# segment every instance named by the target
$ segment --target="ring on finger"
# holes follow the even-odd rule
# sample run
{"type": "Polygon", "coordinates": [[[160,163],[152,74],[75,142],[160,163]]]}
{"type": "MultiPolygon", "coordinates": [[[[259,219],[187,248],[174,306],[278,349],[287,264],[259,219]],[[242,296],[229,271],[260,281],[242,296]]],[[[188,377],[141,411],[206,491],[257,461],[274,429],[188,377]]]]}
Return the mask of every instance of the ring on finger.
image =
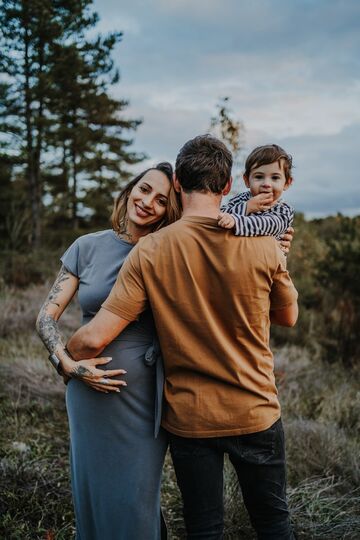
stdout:
{"type": "Polygon", "coordinates": [[[104,378],[101,378],[99,381],[100,384],[108,385],[110,382],[110,381],[104,378]]]}

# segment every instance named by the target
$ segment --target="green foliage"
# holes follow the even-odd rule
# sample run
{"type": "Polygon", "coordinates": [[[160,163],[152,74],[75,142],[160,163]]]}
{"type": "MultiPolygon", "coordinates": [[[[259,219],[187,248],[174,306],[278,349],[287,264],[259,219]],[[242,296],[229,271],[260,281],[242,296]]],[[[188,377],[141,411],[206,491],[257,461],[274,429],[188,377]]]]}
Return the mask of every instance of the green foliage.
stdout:
{"type": "Polygon", "coordinates": [[[136,154],[129,149],[132,141],[128,134],[136,129],[140,122],[123,117],[128,102],[110,97],[109,90],[120,78],[112,58],[113,49],[121,39],[121,32],[115,32],[106,36],[87,37],[98,21],[97,13],[91,11],[92,0],[34,0],[0,0],[0,74],[3,80],[0,84],[0,126],[1,130],[0,153],[5,166],[1,165],[0,184],[4,189],[0,209],[1,218],[3,204],[13,210],[5,211],[11,238],[4,241],[3,247],[15,249],[28,245],[40,248],[42,227],[61,217],[64,222],[69,222],[75,229],[80,223],[79,214],[94,214],[97,222],[102,222],[112,200],[113,193],[128,176],[127,166],[140,161],[145,156],[136,154]],[[14,222],[13,215],[19,207],[15,191],[9,188],[9,178],[11,183],[18,181],[25,186],[26,197],[21,202],[26,208],[21,222],[14,222]],[[45,211],[50,203],[52,212],[45,211]]]}
{"type": "Polygon", "coordinates": [[[345,364],[349,365],[355,362],[360,356],[360,344],[359,340],[360,322],[360,282],[357,276],[360,266],[360,218],[351,219],[339,216],[336,219],[336,226],[330,238],[326,240],[326,252],[324,257],[320,262],[316,277],[323,290],[322,302],[326,332],[320,340],[326,352],[327,357],[331,362],[339,359],[345,364]]]}
{"type": "Polygon", "coordinates": [[[360,287],[357,275],[360,264],[360,217],[351,218],[340,215],[319,220],[306,221],[302,215],[296,215],[294,240],[288,259],[288,267],[299,293],[299,321],[293,329],[272,328],[272,336],[276,343],[288,342],[307,347],[315,353],[320,349],[322,356],[331,363],[339,361],[349,366],[359,362],[360,348],[358,337],[360,329],[360,287]]]}

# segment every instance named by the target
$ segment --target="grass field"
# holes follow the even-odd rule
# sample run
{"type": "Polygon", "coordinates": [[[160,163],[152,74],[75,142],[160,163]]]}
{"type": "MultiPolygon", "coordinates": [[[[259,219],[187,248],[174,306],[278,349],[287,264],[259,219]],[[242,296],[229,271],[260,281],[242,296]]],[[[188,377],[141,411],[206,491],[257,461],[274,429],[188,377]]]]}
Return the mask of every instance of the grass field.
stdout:
{"type": "MultiPolygon", "coordinates": [[[[0,319],[0,476],[0,537],[9,540],[59,539],[64,540],[73,538],[74,524],[69,479],[67,422],[64,401],[64,386],[46,360],[45,350],[33,330],[36,314],[46,291],[46,286],[36,286],[21,292],[7,289],[2,292],[0,319]]],[[[346,370],[339,364],[323,364],[315,354],[312,358],[304,349],[285,347],[275,351],[277,379],[287,440],[289,497],[293,520],[300,539],[340,540],[338,539],[360,539],[360,439],[360,372],[346,370]]],[[[226,538],[253,539],[254,535],[248,521],[231,468],[227,462],[225,473],[226,538]]],[[[172,540],[185,538],[181,512],[181,503],[170,461],[167,457],[163,481],[163,504],[172,540]]],[[[78,311],[75,305],[63,320],[63,332],[68,334],[78,323],[78,311]]]]}

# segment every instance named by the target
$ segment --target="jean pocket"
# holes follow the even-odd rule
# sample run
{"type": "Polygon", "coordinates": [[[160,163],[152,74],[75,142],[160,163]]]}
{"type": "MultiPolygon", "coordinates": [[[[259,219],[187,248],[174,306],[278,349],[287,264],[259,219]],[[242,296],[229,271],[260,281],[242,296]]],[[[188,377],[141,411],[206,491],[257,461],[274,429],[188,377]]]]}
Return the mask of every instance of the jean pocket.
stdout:
{"type": "Polygon", "coordinates": [[[277,441],[279,437],[279,430],[281,427],[281,420],[279,419],[269,428],[263,431],[239,436],[238,445],[241,456],[244,461],[255,464],[263,464],[273,457],[277,451],[278,447],[277,441]]]}

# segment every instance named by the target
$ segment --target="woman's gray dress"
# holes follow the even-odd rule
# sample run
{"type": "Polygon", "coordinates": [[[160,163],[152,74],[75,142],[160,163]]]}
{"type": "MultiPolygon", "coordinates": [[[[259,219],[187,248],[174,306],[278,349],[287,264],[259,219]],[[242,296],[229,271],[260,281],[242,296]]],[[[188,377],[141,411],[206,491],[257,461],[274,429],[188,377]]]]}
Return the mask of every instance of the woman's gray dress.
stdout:
{"type": "MultiPolygon", "coordinates": [[[[124,368],[127,372],[125,379],[128,386],[119,393],[99,393],[74,378],[67,385],[66,400],[70,430],[72,488],[76,519],[77,540],[158,540],[160,536],[160,479],[167,443],[163,430],[154,436],[155,409],[157,405],[157,425],[159,420],[161,397],[161,369],[154,353],[154,325],[150,312],[145,312],[138,321],[130,324],[119,337],[106,347],[101,356],[112,356],[113,360],[107,365],[107,369],[124,368]]],[[[60,258],[65,267],[79,279],[79,300],[82,310],[84,323],[89,321],[96,313],[112,288],[118,272],[131,249],[132,245],[118,238],[112,229],[79,237],[60,258]]]]}

